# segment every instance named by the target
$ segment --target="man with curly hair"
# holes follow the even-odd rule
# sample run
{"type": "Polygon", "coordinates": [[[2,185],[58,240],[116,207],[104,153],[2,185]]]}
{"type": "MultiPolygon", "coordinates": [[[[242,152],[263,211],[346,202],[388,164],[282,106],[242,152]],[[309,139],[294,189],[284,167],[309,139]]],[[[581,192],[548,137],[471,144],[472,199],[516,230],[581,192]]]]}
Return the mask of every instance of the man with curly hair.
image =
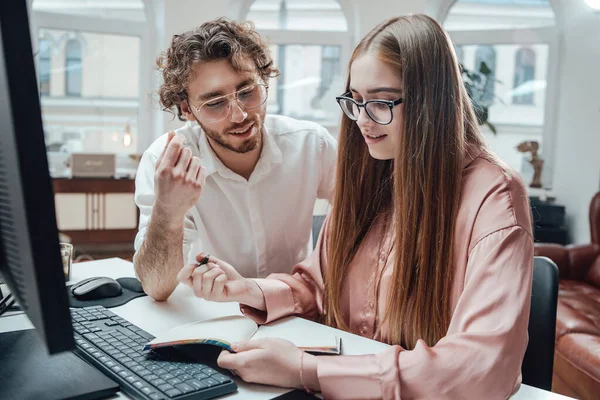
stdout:
{"type": "Polygon", "coordinates": [[[157,64],[164,80],[159,92],[161,105],[185,123],[182,127],[157,139],[144,153],[137,172],[135,200],[140,210],[139,231],[135,240],[135,270],[146,292],[157,301],[167,300],[177,284],[177,275],[185,263],[198,263],[197,254],[207,252],[228,262],[246,277],[264,277],[275,272],[290,272],[292,267],[307,256],[311,248],[312,211],[317,198],[331,199],[334,185],[337,145],[335,140],[322,126],[277,115],[265,115],[269,78],[278,75],[268,48],[250,24],[219,19],[208,22],[193,30],[173,37],[170,47],[158,57],[157,64]]]}

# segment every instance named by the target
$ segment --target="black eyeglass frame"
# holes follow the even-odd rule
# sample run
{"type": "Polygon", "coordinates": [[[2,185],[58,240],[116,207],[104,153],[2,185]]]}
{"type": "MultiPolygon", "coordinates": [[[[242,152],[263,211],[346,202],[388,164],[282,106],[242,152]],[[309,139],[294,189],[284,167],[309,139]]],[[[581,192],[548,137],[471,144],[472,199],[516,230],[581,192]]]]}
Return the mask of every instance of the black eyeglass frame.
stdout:
{"type": "Polygon", "coordinates": [[[390,124],[393,120],[393,108],[400,104],[404,102],[402,97],[394,101],[386,100],[378,100],[380,99],[369,100],[363,103],[359,103],[351,97],[351,92],[348,92],[336,97],[336,101],[346,116],[353,121],[357,121],[359,118],[348,114],[344,109],[341,103],[342,100],[348,100],[355,104],[360,112],[360,107],[364,108],[369,118],[379,125],[386,125],[390,124]],[[375,119],[370,113],[366,107],[369,103],[375,103],[384,104],[388,106],[390,111],[390,120],[386,123],[380,122],[375,119]]]}

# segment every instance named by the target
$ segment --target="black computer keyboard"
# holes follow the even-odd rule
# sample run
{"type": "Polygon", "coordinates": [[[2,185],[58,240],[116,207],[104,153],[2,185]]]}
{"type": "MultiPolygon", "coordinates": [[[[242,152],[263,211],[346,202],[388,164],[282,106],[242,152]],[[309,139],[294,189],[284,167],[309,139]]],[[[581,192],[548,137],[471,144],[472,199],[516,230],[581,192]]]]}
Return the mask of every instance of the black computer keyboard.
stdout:
{"type": "Polygon", "coordinates": [[[149,399],[154,400],[169,399],[186,400],[209,399],[236,391],[237,387],[231,378],[204,364],[188,359],[174,361],[150,350],[142,350],[145,344],[155,337],[101,306],[81,308],[70,308],[78,354],[118,383],[123,391],[136,399],[149,399]]]}

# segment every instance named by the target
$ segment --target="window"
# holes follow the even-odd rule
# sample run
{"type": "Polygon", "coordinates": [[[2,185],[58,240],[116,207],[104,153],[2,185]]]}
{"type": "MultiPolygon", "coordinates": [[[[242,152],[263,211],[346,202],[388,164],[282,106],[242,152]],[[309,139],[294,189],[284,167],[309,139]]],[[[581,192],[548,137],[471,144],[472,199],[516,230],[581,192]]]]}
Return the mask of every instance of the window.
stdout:
{"type": "Polygon", "coordinates": [[[474,67],[475,71],[481,71],[481,69],[486,67],[491,70],[490,74],[486,76],[482,76],[482,79],[485,79],[485,85],[481,99],[480,98],[482,105],[488,106],[492,104],[494,99],[495,94],[496,52],[492,46],[486,46],[479,46],[476,51],[474,67]]]}
{"type": "Polygon", "coordinates": [[[273,29],[336,31],[344,32],[348,30],[347,23],[342,11],[339,3],[334,0],[256,0],[253,3],[247,16],[247,20],[253,21],[258,29],[273,29]]]}
{"type": "Polygon", "coordinates": [[[456,52],[457,59],[460,64],[464,64],[464,51],[463,46],[458,45],[456,46],[455,47],[455,54],[456,52]]]}
{"type": "Polygon", "coordinates": [[[44,39],[40,39],[39,42],[38,65],[39,75],[40,91],[40,95],[44,95],[46,96],[50,95],[50,79],[51,57],[51,49],[49,40],[44,39]]]}
{"type": "Polygon", "coordinates": [[[342,67],[349,58],[351,39],[347,32],[348,25],[340,4],[334,0],[256,0],[251,5],[246,19],[252,21],[261,35],[268,39],[273,59],[281,74],[277,79],[271,79],[268,103],[268,112],[290,116],[295,118],[313,120],[327,126],[334,127],[339,123],[340,111],[335,101],[335,97],[343,92],[345,80],[342,76],[342,67]]]}
{"type": "Polygon", "coordinates": [[[555,25],[554,15],[549,0],[457,0],[452,7],[444,24],[446,30],[501,30],[546,27],[555,25]]]}
{"type": "Polygon", "coordinates": [[[517,51],[515,61],[515,66],[513,92],[513,104],[533,105],[535,66],[535,60],[536,62],[535,52],[529,48],[522,48],[517,51]]]}
{"type": "MultiPolygon", "coordinates": [[[[513,80],[516,75],[514,59],[523,48],[521,45],[495,45],[491,46],[469,45],[463,45],[464,55],[464,67],[471,71],[478,69],[477,64],[483,59],[482,55],[495,55],[494,96],[491,100],[487,91],[484,97],[491,101],[488,105],[490,114],[489,119],[499,130],[497,138],[523,131],[535,132],[536,140],[540,139],[542,132],[540,128],[544,125],[546,84],[547,75],[541,70],[537,81],[527,86],[531,89],[531,95],[538,99],[534,107],[515,107],[513,101],[515,94],[513,86],[513,80]]],[[[542,44],[536,44],[526,48],[535,54],[540,63],[548,64],[548,45],[542,44]]],[[[486,65],[493,69],[487,62],[493,63],[486,59],[486,65]]]]}
{"type": "Polygon", "coordinates": [[[66,95],[71,96],[81,96],[82,90],[82,66],[81,43],[76,39],[70,39],[66,45],[65,79],[66,85],[66,95]]]}
{"type": "Polygon", "coordinates": [[[496,135],[486,126],[480,127],[491,148],[511,166],[522,174],[525,181],[530,182],[533,172],[527,161],[528,155],[518,152],[517,145],[523,141],[536,141],[540,143],[540,155],[545,160],[542,179],[546,188],[551,187],[556,127],[556,108],[558,73],[558,50],[559,33],[555,26],[555,17],[549,0],[446,0],[451,6],[443,24],[457,49],[457,56],[467,70],[479,72],[482,61],[491,71],[486,84],[477,94],[479,103],[487,107],[488,121],[495,127],[496,135]]]}
{"type": "Polygon", "coordinates": [[[145,9],[143,0],[89,0],[85,1],[81,0],[33,0],[32,7],[34,11],[39,11],[63,14],[70,17],[85,16],[110,20],[145,21],[145,9]]]}
{"type": "Polygon", "coordinates": [[[321,63],[321,80],[317,95],[314,99],[320,100],[324,94],[328,91],[335,79],[339,76],[340,66],[340,56],[341,50],[339,46],[322,46],[321,63]]]}
{"type": "MultiPolygon", "coordinates": [[[[47,150],[51,152],[69,153],[74,151],[115,153],[120,155],[117,159],[117,168],[129,168],[131,159],[124,155],[130,153],[139,153],[146,149],[157,135],[156,129],[163,129],[152,117],[154,105],[150,96],[154,88],[153,78],[155,49],[150,37],[153,31],[154,11],[153,2],[149,0],[30,0],[32,25],[36,27],[39,41],[47,40],[51,49],[51,68],[47,69],[41,64],[40,75],[49,70],[49,95],[41,95],[41,103],[47,150]],[[138,132],[145,132],[144,136],[138,138],[138,132]]],[[[55,171],[64,170],[62,162],[50,162],[55,171]]],[[[57,160],[66,154],[49,154],[49,160],[57,160]]],[[[38,61],[44,60],[40,52],[38,61]]]]}
{"type": "Polygon", "coordinates": [[[119,153],[131,153],[136,152],[138,126],[138,116],[140,84],[140,38],[133,36],[106,34],[76,30],[65,30],[40,28],[38,36],[50,43],[64,43],[55,49],[57,62],[50,74],[50,80],[59,82],[64,80],[64,85],[59,85],[54,88],[51,96],[43,97],[41,102],[47,141],[48,150],[65,152],[84,151],[119,153]]]}
{"type": "MultiPolygon", "coordinates": [[[[484,59],[487,65],[489,61],[484,55],[490,56],[495,54],[495,66],[493,96],[486,90],[480,101],[489,107],[489,120],[496,128],[498,132],[495,136],[485,127],[481,127],[491,147],[501,158],[518,171],[523,172],[523,168],[529,168],[524,159],[524,154],[516,152],[516,147],[521,141],[532,140],[543,143],[543,129],[545,122],[547,76],[545,71],[541,71],[537,80],[529,83],[526,87],[528,92],[527,96],[535,97],[537,103],[528,107],[522,107],[513,101],[515,97],[515,89],[513,89],[513,80],[517,73],[515,69],[515,56],[522,49],[522,45],[495,45],[491,46],[469,45],[463,45],[464,55],[464,67],[471,71],[480,68],[475,64],[484,59]]],[[[549,46],[545,44],[535,44],[529,48],[540,62],[547,66],[549,53],[549,46]]]]}
{"type": "Polygon", "coordinates": [[[339,109],[334,99],[343,89],[343,80],[340,75],[340,46],[296,45],[279,45],[271,47],[271,52],[280,71],[281,75],[271,83],[268,103],[268,112],[285,115],[295,118],[313,120],[328,123],[338,117],[339,109]]]}

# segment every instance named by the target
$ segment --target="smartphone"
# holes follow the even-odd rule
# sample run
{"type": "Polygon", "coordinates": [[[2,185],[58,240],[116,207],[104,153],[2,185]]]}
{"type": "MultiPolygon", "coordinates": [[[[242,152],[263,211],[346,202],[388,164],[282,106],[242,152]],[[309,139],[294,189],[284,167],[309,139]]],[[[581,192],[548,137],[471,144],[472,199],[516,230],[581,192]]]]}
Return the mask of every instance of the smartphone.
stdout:
{"type": "Polygon", "coordinates": [[[297,390],[294,390],[274,398],[271,400],[303,400],[320,399],[320,398],[313,395],[304,391],[296,389],[297,390]]]}

